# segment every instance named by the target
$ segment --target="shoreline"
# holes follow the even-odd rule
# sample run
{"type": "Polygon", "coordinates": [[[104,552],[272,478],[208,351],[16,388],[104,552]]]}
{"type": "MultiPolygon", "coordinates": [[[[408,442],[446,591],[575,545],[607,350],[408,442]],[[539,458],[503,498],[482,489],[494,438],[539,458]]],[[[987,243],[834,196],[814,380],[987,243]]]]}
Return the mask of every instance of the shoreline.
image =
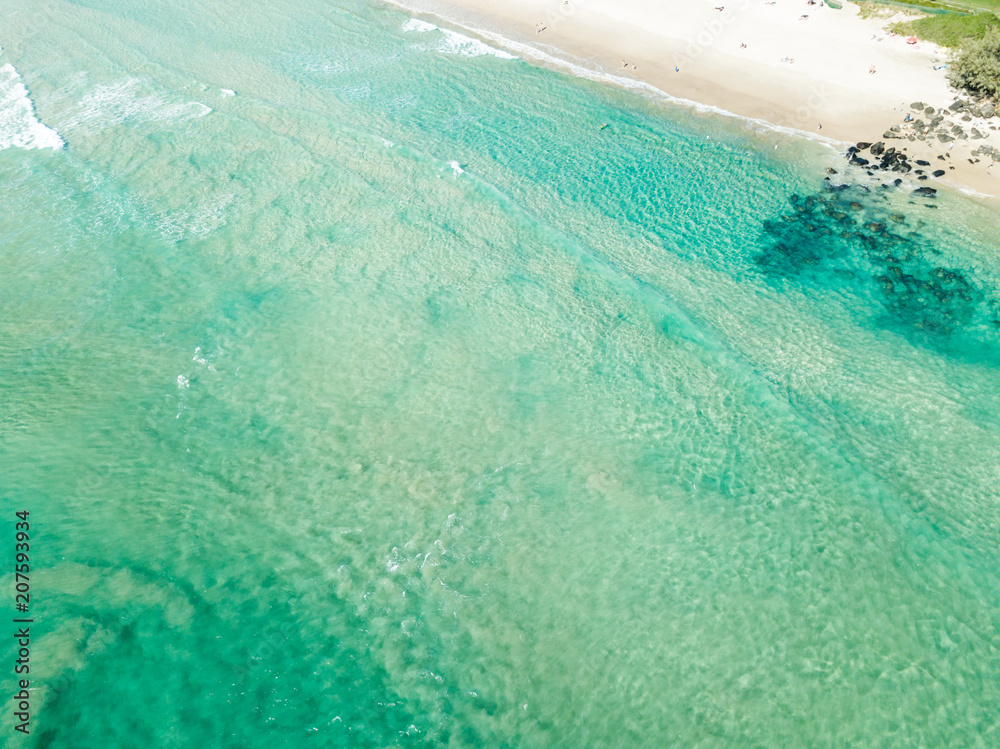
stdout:
{"type": "MultiPolygon", "coordinates": [[[[854,142],[875,142],[913,111],[909,104],[919,101],[944,109],[957,98],[945,79],[945,71],[931,69],[946,62],[946,51],[929,44],[907,45],[905,39],[882,30],[891,18],[858,19],[857,7],[849,3],[839,10],[801,0],[739,0],[727,7],[724,0],[700,0],[693,7],[674,0],[667,9],[649,0],[621,0],[615,5],[605,0],[493,0],[390,0],[391,4],[415,15],[428,15],[454,25],[517,54],[530,63],[564,70],[580,77],[656,94],[683,106],[747,120],[774,130],[823,143],[844,154],[854,142]],[[851,64],[845,68],[842,59],[853,55],[851,64]]],[[[911,159],[933,160],[950,149],[948,175],[919,184],[955,188],[969,197],[995,205],[1000,198],[1000,169],[993,175],[989,158],[971,165],[972,150],[984,145],[1000,146],[1000,133],[992,129],[984,138],[943,143],[929,137],[926,141],[885,141],[906,150],[911,159]]]]}

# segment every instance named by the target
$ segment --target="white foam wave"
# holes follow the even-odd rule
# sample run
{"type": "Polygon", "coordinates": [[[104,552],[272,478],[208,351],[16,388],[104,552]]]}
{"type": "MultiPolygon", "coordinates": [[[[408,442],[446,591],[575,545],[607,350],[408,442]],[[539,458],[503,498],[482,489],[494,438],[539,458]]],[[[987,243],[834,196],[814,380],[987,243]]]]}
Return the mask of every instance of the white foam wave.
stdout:
{"type": "Polygon", "coordinates": [[[451,168],[453,170],[453,174],[457,177],[459,175],[464,173],[464,169],[460,166],[459,162],[453,160],[448,162],[448,164],[451,168]]]}
{"type": "MultiPolygon", "coordinates": [[[[452,19],[444,19],[517,54],[508,56],[513,58],[532,59],[545,66],[563,70],[575,76],[602,83],[607,83],[631,90],[674,105],[690,108],[700,113],[709,113],[735,119],[757,129],[805,138],[839,150],[849,144],[815,133],[773,123],[762,119],[743,116],[719,107],[672,95],[644,81],[615,75],[574,62],[546,51],[538,47],[510,39],[497,33],[458,23],[452,19]]],[[[408,12],[433,13],[425,8],[393,0],[386,1],[408,12]]],[[[421,21],[422,26],[432,26],[421,21]]]]}
{"type": "Polygon", "coordinates": [[[436,30],[438,27],[426,22],[413,18],[411,18],[403,24],[402,28],[404,32],[414,31],[419,32],[427,32],[436,30]]]}
{"type": "Polygon", "coordinates": [[[328,74],[337,74],[349,71],[350,67],[347,63],[341,60],[334,59],[318,56],[311,56],[309,57],[299,57],[293,58],[297,66],[306,72],[328,74]]]}
{"type": "Polygon", "coordinates": [[[227,89],[221,89],[221,93],[223,97],[229,97],[237,95],[235,94],[237,93],[233,90],[227,89]]]}
{"type": "Polygon", "coordinates": [[[161,215],[155,226],[165,240],[176,242],[181,240],[208,236],[226,224],[229,216],[229,209],[236,200],[236,193],[215,195],[211,200],[193,200],[190,206],[161,215]]]}
{"type": "Polygon", "coordinates": [[[372,95],[372,88],[366,84],[352,86],[345,86],[334,88],[333,91],[350,100],[355,100],[367,98],[372,95]]]}
{"type": "Polygon", "coordinates": [[[16,69],[10,64],[5,64],[0,69],[0,150],[11,148],[34,149],[61,149],[64,143],[58,132],[44,125],[36,116],[33,102],[16,69]]]}
{"type": "Polygon", "coordinates": [[[84,129],[90,132],[99,131],[126,123],[133,124],[163,121],[180,121],[201,117],[211,112],[211,108],[200,102],[185,102],[171,103],[154,94],[141,95],[140,91],[144,83],[140,78],[129,78],[108,84],[100,85],[83,95],[77,104],[76,111],[62,127],[68,129],[84,129]]]}
{"type": "Polygon", "coordinates": [[[514,55],[502,50],[490,46],[478,40],[438,26],[416,19],[411,18],[402,25],[403,32],[411,32],[426,33],[439,30],[443,37],[436,50],[445,54],[458,54],[473,57],[477,56],[490,55],[503,59],[517,59],[514,55]]]}

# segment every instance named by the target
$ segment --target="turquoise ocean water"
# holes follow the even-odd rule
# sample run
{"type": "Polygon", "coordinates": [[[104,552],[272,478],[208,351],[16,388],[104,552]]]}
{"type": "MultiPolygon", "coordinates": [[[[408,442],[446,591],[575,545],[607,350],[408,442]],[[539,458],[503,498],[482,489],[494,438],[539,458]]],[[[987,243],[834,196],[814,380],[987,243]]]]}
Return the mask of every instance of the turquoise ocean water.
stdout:
{"type": "Polygon", "coordinates": [[[542,69],[374,2],[42,0],[33,5],[0,0],[0,534],[6,622],[13,614],[14,511],[31,512],[31,735],[13,731],[15,640],[0,639],[2,747],[984,747],[1000,745],[1000,251],[998,216],[955,194],[915,200],[904,190],[825,189],[823,168],[841,162],[825,147],[542,69]]]}

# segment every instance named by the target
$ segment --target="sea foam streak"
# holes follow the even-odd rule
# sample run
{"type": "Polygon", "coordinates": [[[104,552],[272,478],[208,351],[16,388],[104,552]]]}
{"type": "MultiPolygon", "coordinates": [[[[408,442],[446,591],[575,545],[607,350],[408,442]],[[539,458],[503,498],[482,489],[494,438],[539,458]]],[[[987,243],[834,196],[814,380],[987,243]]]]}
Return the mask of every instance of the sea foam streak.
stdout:
{"type": "Polygon", "coordinates": [[[436,50],[446,54],[459,54],[472,57],[486,55],[491,55],[503,59],[517,59],[514,55],[491,47],[480,41],[417,19],[409,19],[402,27],[404,32],[411,32],[425,33],[439,30],[443,36],[441,43],[436,50]]]}
{"type": "Polygon", "coordinates": [[[100,85],[85,94],[78,103],[79,111],[62,127],[69,128],[83,128],[89,131],[98,131],[127,122],[133,124],[167,120],[180,121],[203,116],[211,112],[211,108],[199,102],[185,102],[171,103],[154,94],[140,95],[144,82],[137,78],[128,78],[113,83],[100,85]]]}
{"type": "Polygon", "coordinates": [[[35,114],[33,103],[19,75],[13,65],[7,64],[0,67],[0,150],[11,148],[36,149],[50,148],[59,149],[63,147],[64,142],[57,132],[40,122],[35,114]]]}

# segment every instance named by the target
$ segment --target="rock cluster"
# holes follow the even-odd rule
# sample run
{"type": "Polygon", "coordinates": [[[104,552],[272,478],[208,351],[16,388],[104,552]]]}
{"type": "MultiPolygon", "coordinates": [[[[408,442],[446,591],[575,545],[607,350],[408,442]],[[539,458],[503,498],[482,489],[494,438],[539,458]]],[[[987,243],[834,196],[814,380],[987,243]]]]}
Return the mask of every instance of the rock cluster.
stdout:
{"type": "MultiPolygon", "coordinates": [[[[907,174],[912,171],[919,181],[928,180],[928,175],[925,169],[915,167],[929,167],[930,163],[924,160],[911,161],[903,149],[886,145],[882,140],[876,143],[860,142],[848,149],[846,157],[851,165],[865,168],[869,175],[874,175],[874,171],[886,171],[907,174]],[[869,159],[862,155],[865,151],[873,158],[869,159]]],[[[937,192],[933,188],[921,187],[914,194],[925,196],[932,196],[937,192]]],[[[901,186],[902,180],[898,178],[891,183],[883,184],[882,187],[901,186]]],[[[939,169],[933,171],[930,176],[939,177],[945,174],[945,170],[939,169]]]]}
{"type": "Polygon", "coordinates": [[[936,140],[943,143],[959,140],[980,140],[988,137],[990,131],[997,131],[997,123],[991,121],[999,114],[993,102],[985,100],[979,102],[957,98],[947,109],[939,109],[921,102],[912,102],[906,123],[894,125],[882,134],[884,139],[903,139],[911,141],[936,140]],[[969,124],[976,121],[976,125],[969,124]]]}
{"type": "Polygon", "coordinates": [[[974,157],[989,157],[995,162],[1000,161],[1000,149],[984,143],[970,153],[974,157]]]}

